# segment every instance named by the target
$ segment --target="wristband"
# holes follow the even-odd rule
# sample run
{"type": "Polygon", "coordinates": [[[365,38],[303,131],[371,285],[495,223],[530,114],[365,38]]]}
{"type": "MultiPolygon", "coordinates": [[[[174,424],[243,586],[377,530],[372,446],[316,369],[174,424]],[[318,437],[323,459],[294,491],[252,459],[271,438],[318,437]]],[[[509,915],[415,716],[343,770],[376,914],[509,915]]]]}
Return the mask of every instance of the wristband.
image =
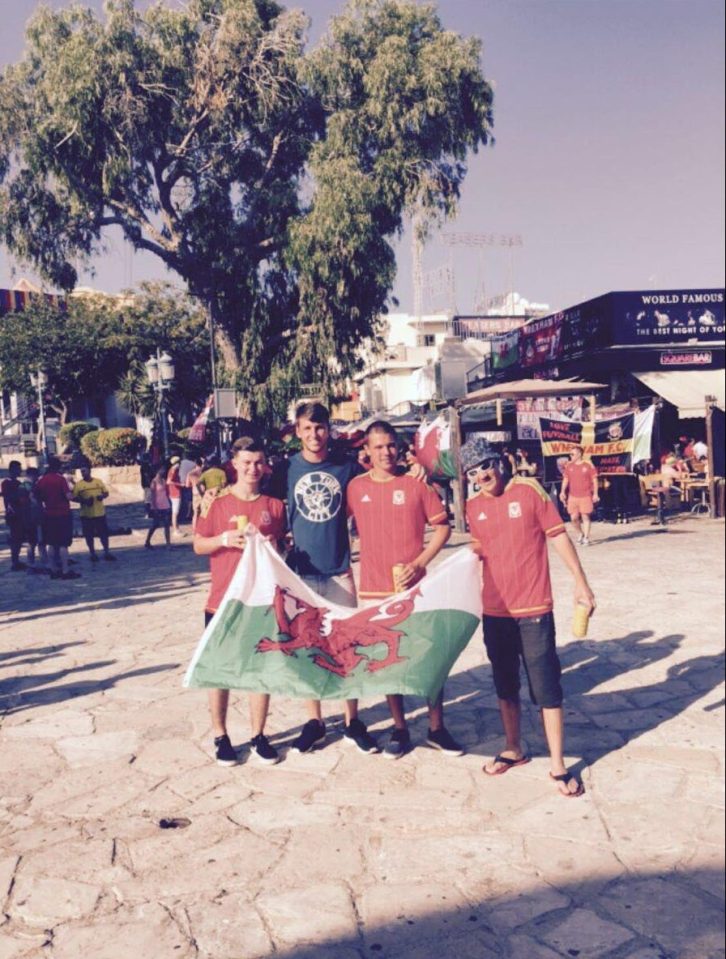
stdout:
{"type": "Polygon", "coordinates": [[[229,547],[229,531],[224,531],[221,536],[221,540],[222,546],[226,548],[229,547]]]}

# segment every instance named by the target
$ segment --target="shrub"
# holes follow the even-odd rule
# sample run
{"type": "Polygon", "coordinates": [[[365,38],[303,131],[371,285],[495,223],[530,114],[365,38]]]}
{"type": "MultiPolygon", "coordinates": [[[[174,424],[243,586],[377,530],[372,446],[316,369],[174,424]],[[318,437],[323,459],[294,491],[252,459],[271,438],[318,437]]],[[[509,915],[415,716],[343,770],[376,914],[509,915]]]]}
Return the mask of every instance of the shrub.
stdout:
{"type": "Polygon", "coordinates": [[[134,429],[125,427],[118,427],[99,431],[97,445],[101,456],[106,464],[119,466],[124,465],[130,465],[135,463],[139,453],[143,451],[145,444],[144,437],[134,429]]]}
{"type": "Polygon", "coordinates": [[[85,421],[72,421],[62,426],[58,436],[60,445],[64,451],[68,451],[80,449],[82,437],[92,431],[97,431],[97,427],[94,425],[85,421]]]}
{"type": "Polygon", "coordinates": [[[106,465],[103,456],[99,447],[99,438],[102,431],[97,429],[86,433],[81,438],[80,442],[81,450],[88,459],[92,466],[106,465]]]}

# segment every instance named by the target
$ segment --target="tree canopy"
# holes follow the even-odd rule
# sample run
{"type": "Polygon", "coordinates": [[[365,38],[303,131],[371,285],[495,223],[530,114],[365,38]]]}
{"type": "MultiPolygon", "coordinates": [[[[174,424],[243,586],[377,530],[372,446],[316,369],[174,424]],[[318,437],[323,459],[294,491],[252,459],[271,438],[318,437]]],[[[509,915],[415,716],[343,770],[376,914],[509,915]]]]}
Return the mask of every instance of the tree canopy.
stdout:
{"type": "Polygon", "coordinates": [[[290,383],[314,380],[327,384],[356,367],[356,347],[364,337],[374,337],[396,274],[391,240],[401,231],[406,214],[416,213],[422,225],[453,212],[465,173],[466,155],[491,139],[492,92],[480,69],[480,43],[443,29],[433,6],[406,0],[353,0],[314,50],[306,51],[306,17],[271,0],[194,0],[173,9],[159,2],[142,13],[128,0],[107,0],[104,19],[78,6],[56,12],[43,7],[29,24],[24,58],[0,77],[0,238],[19,259],[30,262],[51,282],[69,290],[77,280],[75,261],[103,251],[105,229],[116,225],[135,249],[152,252],[212,309],[224,364],[254,407],[261,408],[290,383]]]}
{"type": "Polygon", "coordinates": [[[42,300],[33,301],[22,313],[8,313],[0,323],[0,387],[20,392],[30,391],[30,374],[42,369],[48,376],[47,397],[50,406],[64,423],[74,402],[118,392],[122,404],[133,413],[152,414],[155,402],[153,392],[147,382],[144,363],[157,349],[169,351],[175,361],[176,378],[168,398],[170,410],[179,422],[187,420],[197,411],[209,392],[209,345],[205,311],[200,304],[167,284],[144,284],[136,294],[119,297],[71,297],[62,311],[42,300]]]}

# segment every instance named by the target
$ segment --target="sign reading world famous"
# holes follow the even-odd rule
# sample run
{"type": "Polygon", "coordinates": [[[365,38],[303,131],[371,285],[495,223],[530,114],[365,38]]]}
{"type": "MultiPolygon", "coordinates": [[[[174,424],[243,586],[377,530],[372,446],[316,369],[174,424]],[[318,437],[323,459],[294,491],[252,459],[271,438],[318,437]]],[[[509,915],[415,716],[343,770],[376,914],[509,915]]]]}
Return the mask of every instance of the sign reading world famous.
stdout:
{"type": "Polygon", "coordinates": [[[647,345],[656,343],[720,341],[724,339],[726,327],[724,311],[724,291],[716,289],[629,293],[613,293],[613,341],[617,344],[630,344],[647,345]]]}

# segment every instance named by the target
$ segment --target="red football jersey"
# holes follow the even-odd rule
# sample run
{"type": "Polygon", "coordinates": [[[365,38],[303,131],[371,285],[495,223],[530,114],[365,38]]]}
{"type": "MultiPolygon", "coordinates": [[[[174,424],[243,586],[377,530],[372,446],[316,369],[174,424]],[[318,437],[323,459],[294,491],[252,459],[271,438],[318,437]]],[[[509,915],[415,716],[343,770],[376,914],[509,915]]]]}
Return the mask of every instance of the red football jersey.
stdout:
{"type": "Polygon", "coordinates": [[[563,476],[568,479],[568,494],[577,497],[590,497],[593,495],[595,480],[597,476],[597,469],[590,463],[583,460],[576,463],[570,462],[565,465],[563,471],[563,476]]]}
{"type": "MultiPolygon", "coordinates": [[[[263,495],[252,501],[240,500],[228,486],[213,500],[207,513],[198,518],[195,532],[204,537],[216,536],[228,530],[236,530],[238,516],[247,516],[249,520],[264,536],[279,540],[284,537],[286,529],[285,507],[281,500],[263,495]]],[[[220,548],[209,556],[211,577],[210,589],[205,608],[209,612],[215,612],[222,600],[244,551],[233,548],[220,548]]]]}
{"type": "Polygon", "coordinates": [[[483,561],[483,601],[484,613],[491,616],[524,618],[550,611],[553,605],[546,538],[564,534],[565,528],[557,509],[546,492],[535,479],[518,477],[512,480],[500,496],[494,496],[481,492],[467,501],[466,514],[469,528],[483,561]]]}
{"type": "Polygon", "coordinates": [[[381,481],[375,480],[370,472],[351,479],[347,489],[348,513],[354,517],[360,539],[360,583],[359,596],[363,598],[384,597],[394,593],[393,568],[395,564],[409,563],[419,555],[423,548],[426,525],[448,524],[448,518],[442,501],[430,487],[406,474],[381,481]]]}

